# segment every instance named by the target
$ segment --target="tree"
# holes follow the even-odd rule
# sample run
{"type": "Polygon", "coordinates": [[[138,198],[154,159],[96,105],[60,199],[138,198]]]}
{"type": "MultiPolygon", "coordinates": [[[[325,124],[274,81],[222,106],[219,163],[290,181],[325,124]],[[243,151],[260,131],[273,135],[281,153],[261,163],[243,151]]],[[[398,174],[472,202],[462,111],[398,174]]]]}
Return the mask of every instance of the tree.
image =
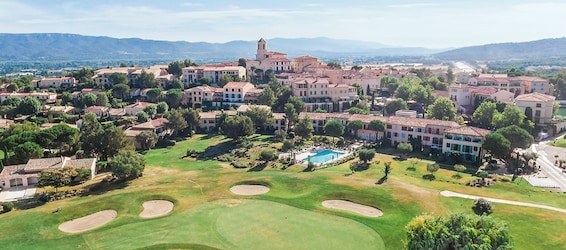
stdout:
{"type": "Polygon", "coordinates": [[[187,123],[189,131],[189,136],[192,136],[193,132],[193,130],[196,130],[200,123],[200,116],[198,111],[194,109],[190,108],[189,109],[185,109],[184,113],[183,111],[183,116],[185,120],[187,123]]]}
{"type": "Polygon", "coordinates": [[[147,97],[150,102],[156,102],[162,95],[162,90],[159,88],[151,88],[153,89],[148,90],[146,94],[147,97]]]}
{"type": "Polygon", "coordinates": [[[287,103],[292,103],[297,113],[303,112],[306,111],[306,106],[304,102],[299,98],[295,96],[290,96],[287,101],[287,103]]]}
{"type": "Polygon", "coordinates": [[[472,208],[474,212],[478,215],[488,215],[492,213],[492,207],[491,203],[487,200],[483,198],[479,198],[474,200],[474,204],[472,208]]]}
{"type": "Polygon", "coordinates": [[[108,81],[114,85],[121,84],[127,85],[129,82],[128,76],[124,73],[114,72],[116,73],[112,73],[108,78],[108,81]]]}
{"type": "Polygon", "coordinates": [[[531,120],[529,121],[534,121],[533,118],[533,111],[531,107],[526,107],[525,109],[525,113],[526,119],[531,120]]]}
{"type": "Polygon", "coordinates": [[[149,105],[145,107],[144,107],[143,111],[148,114],[149,118],[152,119],[154,118],[157,113],[157,106],[155,105],[149,105]]]}
{"type": "Polygon", "coordinates": [[[449,67],[447,73],[446,78],[446,82],[449,84],[453,83],[455,79],[455,76],[451,67],[449,67]]]}
{"type": "Polygon", "coordinates": [[[337,137],[341,136],[344,132],[344,127],[341,122],[340,122],[336,120],[331,120],[327,121],[323,128],[326,135],[333,137],[337,137]]]}
{"type": "Polygon", "coordinates": [[[119,151],[124,150],[133,149],[132,141],[126,138],[124,130],[118,127],[113,124],[108,124],[103,126],[103,133],[99,136],[100,144],[99,148],[97,148],[97,152],[102,160],[106,160],[111,157],[115,156],[119,151]]]}
{"type": "Polygon", "coordinates": [[[522,124],[524,119],[526,118],[526,116],[520,108],[516,106],[512,105],[506,105],[503,112],[501,113],[495,113],[493,117],[492,122],[493,127],[497,128],[501,128],[509,126],[514,125],[522,124]]]}
{"type": "Polygon", "coordinates": [[[165,100],[167,104],[171,107],[175,108],[178,107],[182,99],[183,95],[182,91],[178,89],[172,89],[168,91],[165,97],[165,100]]]}
{"type": "Polygon", "coordinates": [[[128,150],[126,151],[121,151],[108,162],[108,166],[111,170],[113,175],[117,178],[123,180],[128,180],[137,178],[142,176],[145,165],[145,160],[144,156],[135,152],[135,151],[128,150]]]}
{"type": "Polygon", "coordinates": [[[140,111],[136,113],[137,121],[138,122],[143,123],[149,121],[150,119],[149,115],[144,111],[140,111]]]}
{"type": "Polygon", "coordinates": [[[289,128],[290,127],[297,121],[298,117],[298,113],[295,108],[295,106],[291,103],[286,103],[284,107],[284,109],[285,117],[288,123],[289,128]]]}
{"type": "Polygon", "coordinates": [[[397,149],[403,154],[407,154],[413,151],[413,148],[411,144],[406,142],[402,142],[404,143],[400,143],[397,145],[397,149]]]}
{"type": "Polygon", "coordinates": [[[184,113],[183,110],[179,109],[172,109],[170,113],[168,120],[167,126],[168,128],[173,130],[175,135],[179,132],[183,130],[188,127],[188,124],[184,117],[184,113]]]}
{"type": "Polygon", "coordinates": [[[175,61],[168,64],[168,68],[167,69],[168,73],[172,74],[176,77],[180,77],[182,74],[182,70],[185,66],[186,67],[183,61],[175,61]]]}
{"type": "Polygon", "coordinates": [[[43,152],[44,150],[41,146],[34,142],[28,141],[18,145],[13,148],[14,155],[13,155],[11,159],[15,159],[18,163],[24,163],[33,158],[40,158],[43,156],[43,152]]]}
{"type": "Polygon", "coordinates": [[[210,85],[211,81],[210,78],[206,77],[202,77],[198,79],[198,83],[201,85],[210,85]]]}
{"type": "Polygon", "coordinates": [[[252,120],[248,116],[240,115],[235,116],[227,117],[224,121],[221,126],[222,131],[225,136],[233,139],[237,141],[244,137],[251,135],[255,132],[254,129],[252,120]]]}
{"type": "Polygon", "coordinates": [[[169,108],[169,105],[165,102],[158,102],[156,108],[157,114],[163,114],[167,112],[168,112],[169,108]]]}
{"type": "Polygon", "coordinates": [[[151,131],[144,131],[137,135],[136,135],[135,139],[140,145],[142,150],[148,150],[154,147],[158,141],[158,135],[151,131]]]}
{"type": "Polygon", "coordinates": [[[479,127],[487,129],[491,127],[494,114],[497,112],[496,107],[496,103],[487,101],[483,101],[474,112],[472,116],[472,121],[478,125],[479,127]]]}
{"type": "Polygon", "coordinates": [[[495,132],[500,134],[508,140],[509,140],[511,149],[518,148],[528,148],[530,145],[534,140],[533,136],[530,134],[525,130],[516,125],[513,125],[498,129],[497,131],[495,132]]]}
{"type": "Polygon", "coordinates": [[[438,171],[440,167],[438,164],[434,163],[429,163],[431,164],[427,164],[427,173],[428,171],[431,175],[435,175],[433,174],[438,171]]]}
{"type": "Polygon", "coordinates": [[[389,76],[385,76],[381,78],[380,83],[380,88],[383,89],[387,89],[390,93],[394,93],[399,85],[400,83],[399,79],[395,77],[389,76]]]}
{"type": "Polygon", "coordinates": [[[399,85],[396,90],[394,94],[395,98],[400,99],[402,99],[406,101],[409,101],[411,96],[411,86],[408,84],[404,83],[400,85],[399,85]]]}
{"type": "Polygon", "coordinates": [[[116,84],[113,86],[111,91],[113,96],[116,98],[120,98],[120,99],[124,100],[129,96],[130,88],[127,84],[119,83],[121,84],[116,84]]]}
{"type": "Polygon", "coordinates": [[[373,159],[375,155],[375,151],[370,149],[361,149],[358,154],[360,160],[367,164],[367,162],[372,160],[373,159]]]}
{"type": "Polygon", "coordinates": [[[467,168],[464,165],[460,164],[455,164],[454,166],[454,170],[460,173],[465,172],[467,168]]]}
{"type": "Polygon", "coordinates": [[[407,234],[406,249],[412,250],[429,249],[513,249],[513,243],[507,225],[488,216],[482,216],[466,214],[451,214],[446,218],[430,215],[422,215],[415,218],[410,221],[405,228],[407,234]]]}
{"type": "Polygon", "coordinates": [[[166,82],[166,89],[184,89],[184,85],[182,81],[179,79],[176,78],[172,80],[166,82]]]}
{"type": "Polygon", "coordinates": [[[26,115],[34,115],[39,113],[43,108],[43,104],[37,98],[31,97],[28,96],[23,99],[17,107],[16,110],[19,114],[26,115]]]}
{"type": "Polygon", "coordinates": [[[327,65],[329,68],[334,69],[341,69],[342,67],[340,63],[336,62],[328,62],[327,65]]]}
{"type": "Polygon", "coordinates": [[[307,115],[305,115],[305,117],[297,122],[294,127],[294,130],[296,134],[297,135],[304,139],[309,139],[314,131],[314,128],[311,121],[307,115]]]}
{"type": "Polygon", "coordinates": [[[263,105],[271,106],[274,104],[276,97],[275,99],[275,95],[272,89],[268,86],[263,89],[263,90],[258,96],[257,98],[258,104],[263,105]]]}
{"type": "Polygon", "coordinates": [[[88,107],[96,105],[96,102],[97,98],[95,94],[89,93],[80,97],[80,105],[81,107],[85,106],[88,107]]]}
{"type": "Polygon", "coordinates": [[[416,86],[411,87],[410,99],[411,99],[426,106],[427,106],[434,102],[435,98],[431,88],[420,85],[416,85],[416,86]]]}
{"type": "Polygon", "coordinates": [[[40,187],[45,187],[50,186],[55,188],[56,189],[70,184],[70,180],[61,169],[48,169],[43,171],[38,174],[38,181],[37,186],[40,187]]]}
{"type": "Polygon", "coordinates": [[[457,111],[454,105],[450,99],[443,97],[438,97],[434,102],[434,103],[428,106],[427,115],[428,118],[436,119],[441,120],[454,120],[457,111]]]}
{"type": "Polygon", "coordinates": [[[80,140],[82,149],[87,156],[91,156],[96,154],[100,145],[100,140],[99,136],[104,132],[102,125],[98,121],[96,114],[92,113],[88,113],[83,116],[83,120],[80,133],[81,135],[80,140]]]}
{"type": "Polygon", "coordinates": [[[363,121],[359,120],[353,120],[348,123],[346,127],[350,132],[354,132],[354,137],[357,138],[358,132],[358,130],[363,128],[365,124],[363,121]]]}
{"type": "Polygon", "coordinates": [[[95,105],[100,106],[109,106],[109,100],[107,94],[103,92],[96,94],[96,100],[95,105]]]}
{"type": "Polygon", "coordinates": [[[159,82],[159,81],[155,79],[155,75],[153,73],[149,73],[142,69],[142,72],[138,75],[135,78],[135,84],[141,88],[154,88],[158,86],[159,82]]]}
{"type": "Polygon", "coordinates": [[[357,107],[353,107],[348,110],[349,115],[350,114],[362,114],[366,115],[370,114],[369,108],[365,109],[364,109],[357,107]]]}
{"type": "Polygon", "coordinates": [[[77,147],[79,140],[79,130],[71,127],[65,124],[59,124],[43,131],[53,136],[52,142],[55,147],[59,149],[59,153],[62,154],[66,151],[71,151],[73,154],[77,147]]]}
{"type": "Polygon", "coordinates": [[[260,155],[259,159],[266,162],[264,163],[266,163],[272,160],[276,160],[278,157],[279,156],[272,151],[270,150],[262,150],[260,154],[260,155]]]}
{"type": "Polygon", "coordinates": [[[385,131],[385,128],[386,124],[382,121],[377,119],[369,122],[368,127],[369,130],[381,132],[385,131]]]}
{"type": "Polygon", "coordinates": [[[270,109],[255,105],[251,105],[248,111],[243,114],[247,116],[252,120],[255,128],[265,129],[266,126],[273,124],[273,115],[270,109]]]}
{"type": "Polygon", "coordinates": [[[395,99],[386,103],[385,109],[386,113],[391,115],[395,113],[396,111],[401,110],[407,110],[408,108],[406,101],[401,99],[395,99]]]}
{"type": "Polygon", "coordinates": [[[507,155],[510,151],[511,147],[511,142],[501,134],[499,133],[489,133],[491,134],[487,134],[483,143],[482,147],[486,150],[492,155],[496,157],[502,158],[507,155]]]}
{"type": "Polygon", "coordinates": [[[225,85],[230,82],[233,82],[235,79],[231,76],[227,74],[223,74],[225,75],[222,75],[217,84],[218,84],[219,87],[223,87],[225,85]]]}
{"type": "Polygon", "coordinates": [[[8,96],[2,103],[2,105],[9,106],[18,107],[22,101],[22,99],[14,96],[8,96]]]}
{"type": "Polygon", "coordinates": [[[390,174],[392,169],[391,166],[391,162],[384,162],[384,178],[387,179],[389,174],[390,174]]]}

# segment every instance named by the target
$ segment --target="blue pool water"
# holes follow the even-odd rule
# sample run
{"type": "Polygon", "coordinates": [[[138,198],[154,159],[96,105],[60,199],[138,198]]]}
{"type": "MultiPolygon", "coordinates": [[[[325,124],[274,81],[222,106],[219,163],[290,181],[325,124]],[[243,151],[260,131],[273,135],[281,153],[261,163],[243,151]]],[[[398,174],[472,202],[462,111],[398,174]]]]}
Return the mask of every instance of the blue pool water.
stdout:
{"type": "MultiPolygon", "coordinates": [[[[317,164],[325,163],[337,158],[340,156],[345,154],[346,153],[330,150],[323,150],[314,155],[310,157],[310,161],[317,164]]],[[[303,159],[305,162],[309,162],[309,158],[308,157],[303,159]]]]}

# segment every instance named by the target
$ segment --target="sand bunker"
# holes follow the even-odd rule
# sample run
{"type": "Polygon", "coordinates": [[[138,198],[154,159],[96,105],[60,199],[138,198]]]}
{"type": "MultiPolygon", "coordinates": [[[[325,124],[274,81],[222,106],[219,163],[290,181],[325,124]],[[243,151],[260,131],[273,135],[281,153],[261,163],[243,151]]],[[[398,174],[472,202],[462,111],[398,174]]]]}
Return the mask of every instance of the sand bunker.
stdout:
{"type": "Polygon", "coordinates": [[[114,210],[105,210],[86,216],[69,221],[63,223],[59,226],[59,230],[69,233],[78,233],[94,229],[103,225],[113,220],[117,216],[117,212],[114,210]]]}
{"type": "Polygon", "coordinates": [[[379,217],[383,215],[383,212],[373,207],[363,205],[343,200],[327,200],[322,202],[322,206],[329,208],[344,210],[360,214],[361,215],[371,217],[379,217]]]}
{"type": "Polygon", "coordinates": [[[237,185],[230,188],[230,191],[235,194],[240,195],[257,195],[266,193],[270,190],[268,187],[261,185],[237,185]]]}
{"type": "Polygon", "coordinates": [[[147,201],[142,204],[144,210],[140,213],[140,217],[145,218],[152,218],[162,216],[167,214],[173,210],[174,205],[171,201],[163,200],[150,200],[152,201],[147,201]]]}

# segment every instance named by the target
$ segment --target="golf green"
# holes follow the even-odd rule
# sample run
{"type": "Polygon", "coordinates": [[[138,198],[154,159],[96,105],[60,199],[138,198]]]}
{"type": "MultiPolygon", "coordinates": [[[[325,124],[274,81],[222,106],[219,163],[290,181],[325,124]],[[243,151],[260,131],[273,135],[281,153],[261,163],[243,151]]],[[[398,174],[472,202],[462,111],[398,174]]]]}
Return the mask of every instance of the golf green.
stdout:
{"type": "Polygon", "coordinates": [[[81,246],[88,246],[93,248],[116,249],[154,248],[199,249],[211,248],[226,249],[385,249],[384,243],[379,234],[370,228],[356,221],[336,216],[301,209],[275,202],[251,199],[223,199],[199,205],[191,209],[160,218],[147,220],[134,220],[124,224],[112,227],[111,223],[105,229],[88,232],[78,235],[69,235],[63,239],[44,239],[44,244],[59,242],[66,242],[70,248],[81,246]]]}

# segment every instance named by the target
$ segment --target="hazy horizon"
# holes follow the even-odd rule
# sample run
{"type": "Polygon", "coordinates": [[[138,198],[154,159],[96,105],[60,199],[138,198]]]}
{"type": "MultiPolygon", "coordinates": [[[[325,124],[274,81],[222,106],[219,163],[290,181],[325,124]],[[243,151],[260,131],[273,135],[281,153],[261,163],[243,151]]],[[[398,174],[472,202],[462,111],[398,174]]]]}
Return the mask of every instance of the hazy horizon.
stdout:
{"type": "Polygon", "coordinates": [[[555,0],[541,2],[530,0],[507,0],[492,2],[433,0],[424,2],[412,0],[398,1],[391,0],[367,1],[303,1],[268,2],[242,1],[236,2],[224,0],[209,1],[197,0],[179,2],[170,0],[154,1],[135,1],[131,0],[117,1],[104,0],[88,3],[70,0],[47,1],[33,0],[0,0],[0,30],[4,33],[63,33],[121,38],[137,38],[154,40],[223,43],[236,40],[252,41],[261,38],[313,38],[317,37],[374,42],[397,47],[452,48],[496,43],[529,41],[565,37],[560,25],[566,22],[566,2],[555,0]]]}

